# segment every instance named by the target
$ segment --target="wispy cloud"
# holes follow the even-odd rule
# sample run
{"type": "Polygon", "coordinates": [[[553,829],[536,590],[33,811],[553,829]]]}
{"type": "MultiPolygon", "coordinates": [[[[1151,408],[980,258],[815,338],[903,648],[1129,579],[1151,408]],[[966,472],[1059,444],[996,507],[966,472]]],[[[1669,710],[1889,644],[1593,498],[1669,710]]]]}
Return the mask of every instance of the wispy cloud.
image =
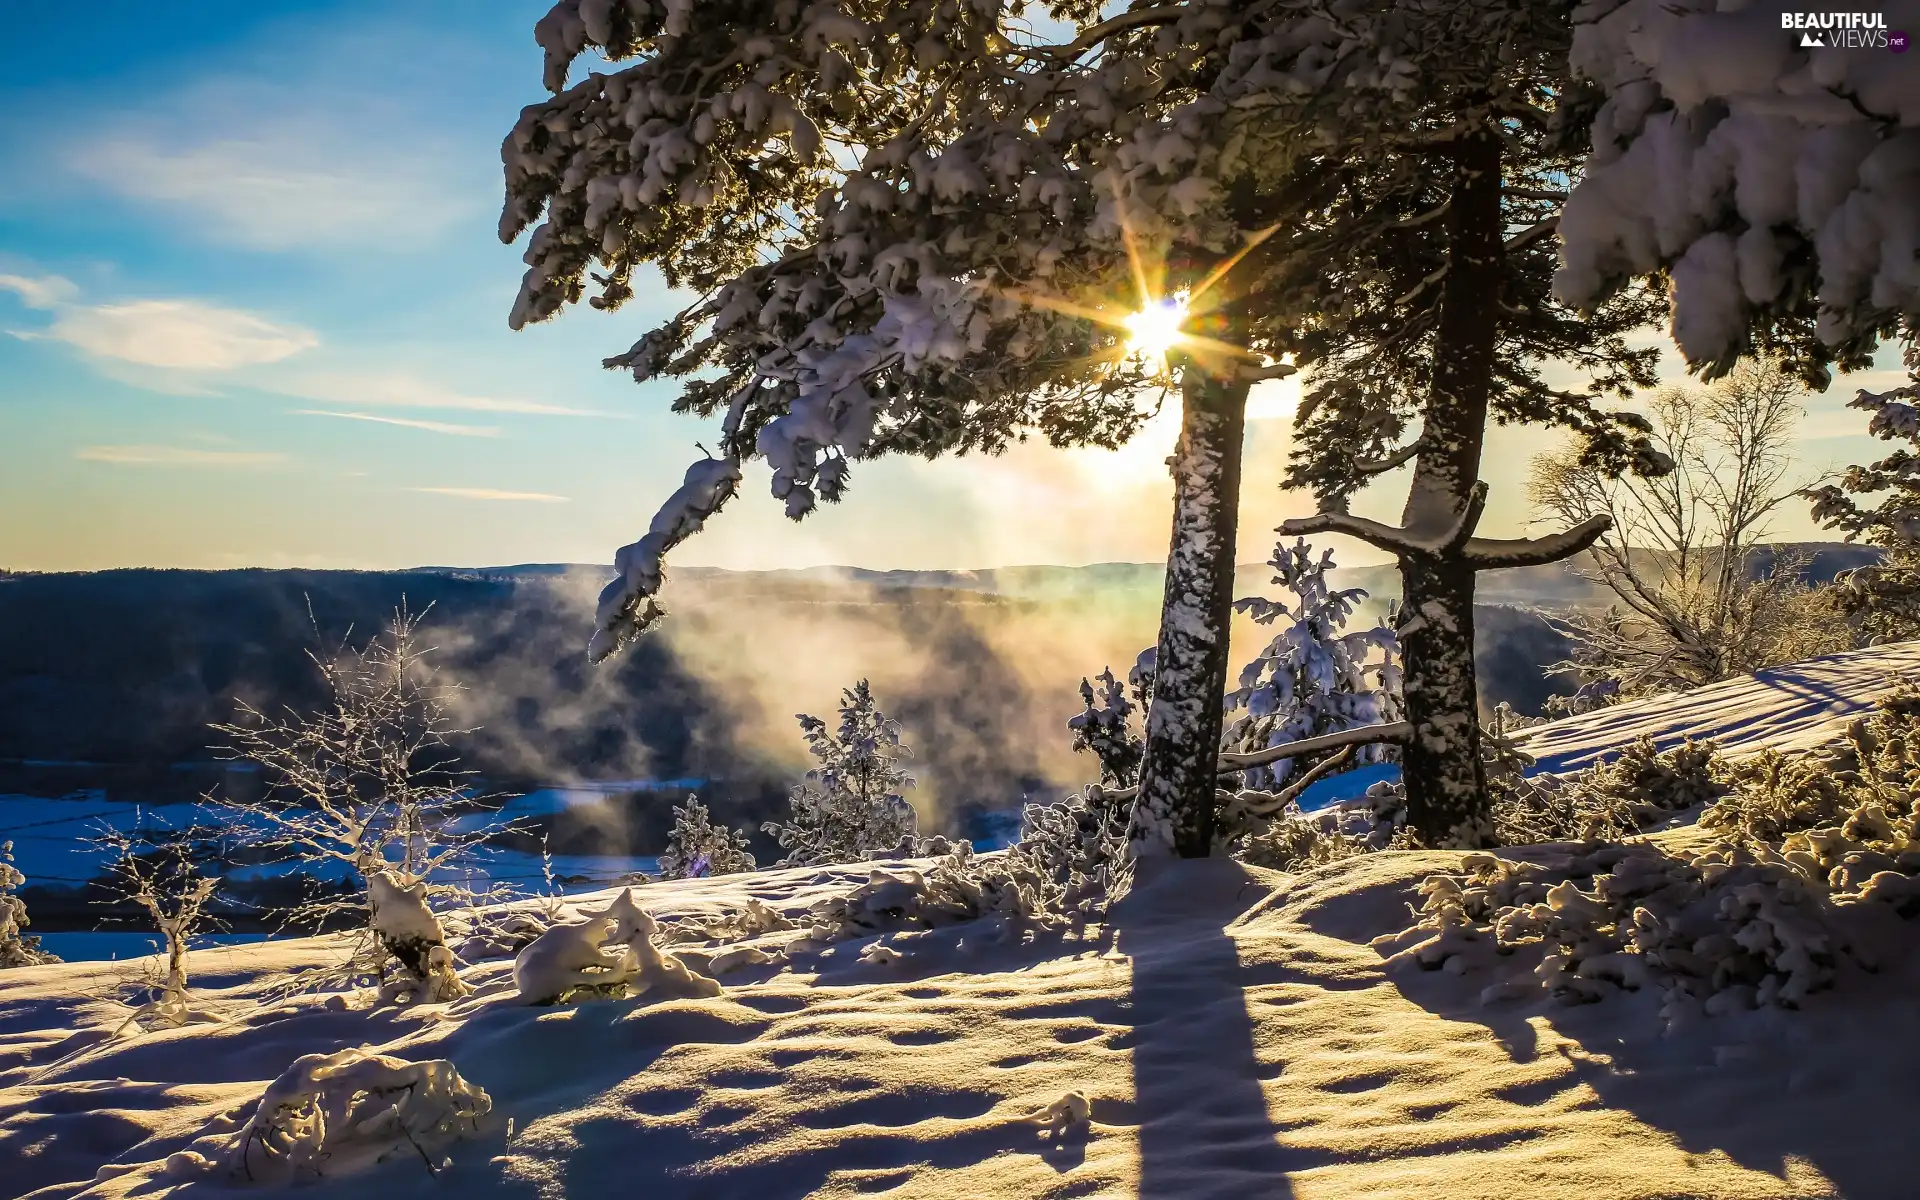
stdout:
{"type": "Polygon", "coordinates": [[[59,276],[30,277],[14,274],[0,274],[0,290],[14,293],[26,307],[43,310],[52,309],[78,295],[78,288],[71,281],[59,276]]]}
{"type": "Polygon", "coordinates": [[[160,209],[206,240],[263,251],[377,245],[387,249],[419,245],[478,207],[478,164],[446,135],[440,118],[422,120],[419,100],[401,87],[367,87],[367,74],[381,68],[367,58],[388,53],[377,41],[324,35],[297,56],[194,82],[146,99],[139,107],[79,120],[77,129],[44,152],[65,171],[125,200],[160,209]]]}
{"type": "Polygon", "coordinates": [[[482,501],[532,502],[539,503],[566,503],[571,498],[547,493],[514,491],[485,488],[459,487],[410,487],[408,491],[482,501]]]}
{"type": "Polygon", "coordinates": [[[609,417],[619,414],[524,399],[468,394],[403,373],[357,374],[306,372],[277,372],[257,386],[279,394],[357,409],[367,406],[469,411],[508,414],[609,417]]]}
{"type": "Polygon", "coordinates": [[[76,458],[85,461],[122,465],[257,469],[279,465],[287,461],[287,456],[279,452],[222,450],[160,445],[89,445],[77,449],[76,458]]]}
{"type": "Polygon", "coordinates": [[[59,306],[53,323],[43,332],[16,336],[43,337],[64,342],[94,357],[183,371],[221,371],[276,362],[319,344],[317,335],[301,327],[274,323],[249,313],[190,300],[144,300],[120,304],[59,306]]]}
{"type": "Polygon", "coordinates": [[[293,410],[294,415],[316,416],[370,422],[456,436],[495,437],[501,432],[498,427],[473,425],[400,417],[385,416],[368,413],[312,409],[293,410]]]}

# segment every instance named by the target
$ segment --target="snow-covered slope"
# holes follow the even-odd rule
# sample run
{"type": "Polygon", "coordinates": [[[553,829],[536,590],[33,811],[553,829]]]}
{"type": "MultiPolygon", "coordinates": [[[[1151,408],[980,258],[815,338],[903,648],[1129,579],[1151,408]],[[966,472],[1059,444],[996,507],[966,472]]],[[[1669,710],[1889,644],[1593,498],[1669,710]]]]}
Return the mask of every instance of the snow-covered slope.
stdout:
{"type": "Polygon", "coordinates": [[[1816,658],[1681,693],[1658,696],[1523,730],[1520,740],[1541,771],[1562,772],[1586,768],[1640,737],[1651,737],[1663,750],[1691,738],[1716,740],[1728,757],[1739,758],[1770,748],[1786,751],[1804,750],[1832,740],[1847,721],[1872,707],[1875,700],[1901,679],[1920,677],[1920,642],[1908,642],[1816,658]]]}
{"type": "MultiPolygon", "coordinates": [[[[434,1178],[415,1155],[302,1191],[306,1196],[774,1198],[872,1195],[1020,1200],[1092,1196],[1338,1198],[1907,1197],[1920,1173],[1918,1047],[1910,1037],[1913,955],[1869,982],[1817,997],[1804,1011],[1726,1016],[1663,1039],[1650,994],[1572,1010],[1541,1001],[1482,1007],[1476,981],[1443,973],[1390,974],[1369,939],[1407,924],[1414,883],[1457,855],[1384,852],[1290,879],[1223,861],[1175,864],[1134,892],[1103,930],[1016,946],[964,934],[937,954],[880,967],[859,961],[860,942],[841,943],[793,971],[732,974],[719,998],[528,1009],[487,991],[505,978],[505,961],[469,970],[481,994],[456,1005],[340,1012],[317,1002],[259,1003],[276,977],[331,953],[319,940],[202,952],[192,962],[207,1004],[229,1021],[114,1041],[102,1037],[123,1011],[101,998],[116,982],[109,963],[10,971],[0,999],[0,1194],[50,1197],[194,1195],[203,1187],[166,1176],[163,1161],[219,1115],[247,1102],[301,1054],[364,1045],[409,1059],[447,1058],[493,1098],[494,1123],[434,1178]],[[1050,1136],[1026,1118],[1074,1090],[1091,1100],[1091,1124],[1050,1136]]],[[[803,870],[649,886],[639,896],[658,916],[736,910],[752,895],[792,912],[853,882],[847,871],[803,870]]]]}
{"type": "MultiPolygon", "coordinates": [[[[492,1098],[492,1117],[434,1174],[410,1151],[361,1175],[320,1181],[305,1196],[546,1200],[611,1194],[737,1200],[875,1195],[976,1200],[1087,1197],[1469,1200],[1835,1197],[1900,1200],[1919,1194],[1920,1046],[1909,1034],[1920,977],[1920,923],[1885,915],[1893,943],[1836,965],[1836,985],[1794,1010],[1733,1011],[1665,1033],[1655,988],[1569,1008],[1539,992],[1487,1002],[1483,978],[1389,964],[1426,875],[1460,868],[1460,854],[1383,851],[1290,877],[1220,861],[1161,864],[1099,927],[1006,940],[989,921],[889,941],[904,957],[886,966],[863,957],[873,937],[723,974],[719,997],[525,1007],[513,993],[509,958],[474,962],[461,971],[475,993],[450,1004],[375,1006],[371,993],[278,999],[290,974],[339,960],[336,941],[311,939],[196,951],[190,971],[210,1023],[116,1038],[128,1009],[116,999],[138,964],[76,962],[0,974],[0,1198],[142,1197],[213,1192],[213,1179],[168,1171],[167,1159],[210,1129],[233,1129],[265,1087],[302,1055],[363,1046],[407,1060],[446,1059],[492,1098]],[[1051,1132],[1030,1118],[1075,1091],[1089,1100],[1091,1122],[1051,1132]]],[[[1740,750],[1810,743],[1920,661],[1920,645],[1823,659],[1735,683],[1540,727],[1534,746],[1549,767],[1566,770],[1644,733],[1664,741],[1713,733],[1740,750]]],[[[740,913],[753,898],[792,916],[861,882],[867,868],[790,870],[648,885],[634,894],[659,920],[740,913]]],[[[1700,834],[1683,828],[1654,836],[1675,847],[1700,834]]],[[[608,901],[607,892],[574,898],[580,910],[608,901]]]]}

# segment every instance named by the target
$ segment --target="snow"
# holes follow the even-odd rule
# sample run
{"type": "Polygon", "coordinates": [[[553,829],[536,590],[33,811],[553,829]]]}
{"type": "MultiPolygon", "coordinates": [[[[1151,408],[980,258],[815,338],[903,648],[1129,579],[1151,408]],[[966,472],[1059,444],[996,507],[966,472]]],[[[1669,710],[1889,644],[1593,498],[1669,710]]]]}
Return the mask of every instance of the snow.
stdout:
{"type": "MultiPolygon", "coordinates": [[[[648,1195],[768,1200],[771,1196],[1489,1198],[1910,1196],[1920,1048],[1904,1031],[1920,984],[1920,924],[1895,915],[1907,895],[1848,916],[1846,945],[1714,865],[1700,829],[1652,834],[1590,878],[1566,876],[1567,849],[1369,853],[1289,876],[1222,860],[1144,860],[1133,892],[1083,923],[1021,921],[1017,906],[948,903],[957,879],[939,860],[890,860],[655,883],[512,910],[560,929],[595,929],[600,945],[669,984],[623,998],[531,1005],[513,959],[477,956],[459,968],[466,994],[449,1002],[384,1003],[373,990],[305,994],[295,984],[338,963],[336,937],[195,949],[189,967],[198,1005],[215,1020],[115,1037],[133,964],[98,961],[16,968],[0,990],[0,1153],[8,1185],[36,1199],[165,1195],[207,1173],[233,1169],[246,1131],[267,1130],[283,1146],[333,1146],[313,1115],[342,1111],[324,1076],[351,1080],[357,1116],[330,1129],[364,1131],[321,1160],[363,1171],[344,1183],[322,1181],[315,1197],[376,1194],[520,1199],[626,1191],[645,1179],[648,1195]],[[1644,973],[1682,961],[1589,954],[1576,973],[1551,949],[1490,959],[1485,922],[1537,921],[1571,936],[1619,937],[1605,919],[1653,883],[1681,874],[1732,896],[1732,908],[1702,895],[1688,919],[1725,921],[1737,945],[1768,960],[1782,981],[1686,1005],[1644,973]]],[[[1764,746],[1808,746],[1920,663],[1920,643],[1816,660],[1705,689],[1529,729],[1551,766],[1574,766],[1646,732],[1660,740],[1713,731],[1737,757],[1764,746]]]]}
{"type": "Polygon", "coordinates": [[[1640,738],[1649,736],[1662,751],[1692,739],[1714,739],[1728,759],[1740,759],[1769,748],[1786,751],[1811,749],[1835,738],[1849,719],[1862,714],[1901,677],[1920,675],[1920,642],[1908,642],[1821,657],[1688,691],[1656,696],[1532,727],[1515,735],[1522,748],[1537,760],[1533,772],[1565,773],[1590,766],[1640,738]]]}
{"type": "MultiPolygon", "coordinates": [[[[1292,878],[1218,860],[1161,863],[1103,927],[1033,943],[958,941],[941,957],[863,955],[874,940],[839,943],[783,969],[762,964],[734,971],[717,997],[599,1001],[548,1009],[499,1002],[502,962],[468,968],[481,994],[456,1006],[362,1009],[261,999],[285,971],[328,958],[324,940],[196,952],[193,973],[230,1021],[100,1043],[108,966],[74,963],[12,972],[0,1004],[0,1139],[11,1185],[40,1197],[160,1195],[182,1181],[166,1164],[204,1136],[232,1146],[256,1096],[299,1092],[324,1061],[395,1079],[408,1068],[460,1085],[435,1092],[466,1128],[431,1145],[437,1177],[410,1150],[316,1195],[560,1197],[624,1191],[643,1178],[651,1195],[753,1200],[800,1195],[1007,1198],[1136,1194],[1157,1197],[1695,1197],[1902,1196],[1920,1158],[1910,1139],[1920,1047],[1887,1032],[1906,1025],[1919,955],[1807,999],[1803,1011],[1732,1013],[1663,1037],[1651,994],[1573,1009],[1539,999],[1482,1006],[1482,979],[1390,967],[1372,937],[1405,927],[1422,878],[1461,866],[1460,854],[1396,852],[1365,856],[1292,878]]],[[[860,881],[854,872],[795,870],[653,885],[640,894],[659,923],[739,911],[752,896],[791,914],[860,881]]]]}
{"type": "MultiPolygon", "coordinates": [[[[1889,313],[1920,313],[1920,274],[1913,266],[1920,225],[1920,77],[1906,58],[1875,44],[1803,47],[1782,16],[1813,17],[1780,3],[1726,4],[1710,0],[1630,0],[1609,6],[1586,4],[1575,24],[1572,63],[1608,95],[1593,124],[1594,151],[1560,218],[1563,257],[1555,292],[1570,304],[1589,305],[1629,277],[1672,266],[1674,338],[1691,366],[1726,362],[1742,347],[1753,310],[1781,302],[1793,259],[1810,250],[1817,262],[1818,334],[1831,347],[1872,332],[1889,313]]],[[[1879,6],[1880,26],[1854,34],[1871,39],[1920,25],[1920,6],[1904,0],[1879,6]]]]}

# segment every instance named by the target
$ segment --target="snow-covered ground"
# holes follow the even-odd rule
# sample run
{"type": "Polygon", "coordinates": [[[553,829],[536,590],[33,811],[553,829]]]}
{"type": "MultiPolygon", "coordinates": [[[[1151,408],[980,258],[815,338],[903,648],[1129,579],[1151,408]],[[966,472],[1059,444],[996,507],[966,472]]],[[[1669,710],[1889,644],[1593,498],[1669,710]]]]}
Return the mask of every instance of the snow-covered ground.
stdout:
{"type": "MultiPolygon", "coordinates": [[[[250,1101],[300,1054],[365,1045],[409,1059],[447,1058],[493,1098],[494,1119],[479,1139],[456,1145],[437,1179],[413,1156],[307,1190],[308,1196],[571,1197],[612,1194],[757,1200],[798,1196],[1039,1197],[1662,1197],[1911,1196],[1920,1171],[1912,1007],[1919,955],[1815,998],[1804,1010],[1719,1017],[1667,1038],[1645,993],[1573,1009],[1542,1000],[1482,1006],[1474,978],[1389,971],[1370,939],[1406,925],[1417,880],[1458,860],[1451,854],[1384,852],[1291,878],[1220,861],[1176,864],[1135,891],[1104,928],[1025,945],[942,941],[942,953],[882,967],[859,961],[860,942],[842,942],[794,970],[737,972],[718,998],[529,1008],[487,991],[506,977],[505,960],[469,970],[481,994],[456,1004],[341,1012],[311,1000],[276,1006],[258,999],[282,973],[326,960],[327,942],[307,940],[196,952],[192,966],[206,1005],[228,1021],[116,1040],[103,1036],[125,1011],[107,1000],[127,964],[75,964],[10,971],[0,1001],[0,1186],[8,1196],[155,1196],[200,1188],[166,1176],[162,1164],[220,1114],[250,1101]],[[1074,1090],[1091,1100],[1091,1125],[1050,1137],[1024,1118],[1074,1090]]],[[[790,912],[852,883],[856,873],[808,869],[648,886],[639,895],[657,917],[738,910],[751,895],[790,912]]]]}
{"type": "MultiPolygon", "coordinates": [[[[507,957],[462,969],[475,994],[449,1004],[373,1005],[371,995],[278,999],[290,974],[338,960],[335,940],[303,939],[195,951],[190,966],[198,1004],[214,1022],[114,1038],[128,1009],[115,998],[139,963],[74,963],[8,971],[0,982],[0,1197],[154,1196],[215,1190],[211,1179],[167,1172],[167,1157],[237,1118],[300,1055],[363,1046],[408,1060],[444,1058],[491,1097],[492,1114],[435,1175],[410,1151],[361,1175],[316,1183],[307,1196],[556,1198],[612,1194],[749,1200],[874,1195],[992,1200],[1081,1197],[1504,1200],[1825,1197],[1898,1200],[1920,1194],[1920,1044],[1910,1034],[1920,977],[1920,923],[1887,916],[1875,974],[1848,958],[1799,1011],[1768,1008],[1704,1017],[1668,1033],[1654,988],[1569,1007],[1540,992],[1487,1001],[1484,976],[1391,963],[1427,876],[1460,868],[1458,853],[1383,851],[1289,877],[1219,860],[1167,864],[1145,878],[1101,927],[1001,941],[986,922],[890,941],[905,957],[888,965],[862,959],[871,937],[722,974],[718,997],[527,1007],[514,994],[507,957]],[[1090,1101],[1091,1123],[1050,1132],[1029,1118],[1074,1091],[1090,1101]]],[[[1740,747],[1802,743],[1920,659],[1914,646],[1817,661],[1755,679],[1542,728],[1535,746],[1570,764],[1637,736],[1719,732],[1740,747]]],[[[647,885],[634,895],[660,921],[740,913],[753,898],[791,916],[862,881],[867,867],[776,871],[647,885]]],[[[1676,848],[1701,835],[1683,827],[1654,837],[1676,848]]],[[[602,892],[572,897],[576,912],[612,899],[602,892]]]]}
{"type": "Polygon", "coordinates": [[[1872,708],[1876,700],[1902,678],[1920,677],[1920,642],[1907,642],[1815,658],[1689,691],[1632,702],[1524,730],[1519,737],[1524,749],[1538,761],[1535,770],[1558,773],[1578,770],[1609,757],[1640,737],[1651,737],[1663,750],[1689,739],[1715,740],[1729,758],[1737,759],[1771,748],[1786,752],[1809,749],[1834,739],[1849,720],[1872,708]]]}

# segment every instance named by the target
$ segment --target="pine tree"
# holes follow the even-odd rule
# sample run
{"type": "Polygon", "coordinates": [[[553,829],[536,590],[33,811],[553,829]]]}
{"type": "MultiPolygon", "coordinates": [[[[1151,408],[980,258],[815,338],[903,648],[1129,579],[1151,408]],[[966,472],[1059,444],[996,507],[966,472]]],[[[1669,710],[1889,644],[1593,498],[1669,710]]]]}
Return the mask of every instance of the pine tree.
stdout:
{"type": "Polygon", "coordinates": [[[1073,751],[1093,753],[1100,765],[1101,784],[1113,789],[1131,788],[1137,781],[1145,741],[1136,728],[1136,715],[1148,707],[1152,693],[1154,649],[1149,648],[1140,655],[1123,686],[1107,668],[1096,678],[1101,685],[1097,693],[1092,681],[1082,678],[1080,689],[1085,709],[1068,721],[1073,751]]]}
{"type": "Polygon", "coordinates": [[[9,841],[0,842],[0,968],[40,965],[61,960],[40,949],[40,938],[21,932],[30,924],[25,903],[15,893],[24,885],[26,876],[13,865],[13,843],[9,841]]]}
{"type": "Polygon", "coordinates": [[[1887,442],[1905,443],[1873,463],[1848,467],[1837,482],[1810,490],[1814,519],[1829,528],[1843,531],[1847,542],[1860,541],[1883,548],[1883,561],[1842,573],[1834,595],[1870,641],[1878,642],[1904,640],[1920,634],[1920,345],[1910,345],[1905,356],[1911,382],[1882,393],[1859,390],[1849,406],[1871,413],[1867,432],[1887,442]]]}
{"type": "MultiPolygon", "coordinates": [[[[1345,633],[1345,626],[1369,594],[1363,589],[1333,589],[1327,576],[1335,564],[1331,549],[1316,555],[1304,540],[1276,546],[1273,558],[1274,581],[1295,594],[1292,604],[1255,597],[1239,600],[1235,607],[1263,625],[1281,624],[1280,633],[1242,670],[1239,688],[1227,696],[1227,711],[1245,713],[1229,724],[1223,739],[1224,750],[1256,751],[1306,738],[1402,719],[1398,639],[1387,624],[1345,633]]],[[[1302,756],[1251,769],[1244,778],[1248,787],[1277,788],[1311,769],[1320,758],[1302,756]]],[[[1378,744],[1347,751],[1354,767],[1384,760],[1390,750],[1378,744]]]]}
{"type": "Polygon", "coordinates": [[[753,855],[747,851],[748,838],[745,833],[712,823],[708,811],[697,795],[689,795],[685,804],[674,808],[675,819],[667,847],[658,858],[658,874],[660,879],[672,879],[715,876],[754,871],[756,864],[753,855]]]}
{"type": "Polygon", "coordinates": [[[818,717],[800,713],[797,719],[817,764],[790,794],[790,814],[787,822],[766,822],[763,827],[787,853],[777,867],[806,866],[858,861],[870,852],[892,850],[917,837],[917,815],[902,793],[915,782],[898,763],[912,754],[903,742],[899,726],[878,709],[866,679],[843,691],[839,727],[833,731],[818,717]]]}
{"type": "Polygon", "coordinates": [[[1585,131],[1564,109],[1572,4],[1503,0],[1330,5],[1321,0],[1147,5],[1107,17],[1093,0],[1063,0],[1047,9],[1074,34],[1051,44],[1034,36],[1023,0],[849,0],[834,6],[746,0],[717,11],[632,1],[562,0],[537,26],[551,99],[527,107],[506,142],[506,239],[534,226],[512,324],[545,319],[579,299],[610,309],[630,299],[638,266],[702,297],[607,365],[686,381],[676,408],[721,420],[716,456],[694,464],[643,537],[616,555],[617,578],[602,595],[593,655],[604,656],[657,621],[664,556],[732,498],[749,458],[768,461],[774,492],[795,519],[845,494],[852,463],[892,453],[992,452],[1033,434],[1059,445],[1117,445],[1141,426],[1153,387],[1177,389],[1182,404],[1168,570],[1133,832],[1136,853],[1211,853],[1246,400],[1259,382],[1308,372],[1297,482],[1315,486],[1327,508],[1322,525],[1393,550],[1405,577],[1409,809],[1434,841],[1484,821],[1470,627],[1474,571],[1563,558],[1595,530],[1514,544],[1478,539],[1480,451],[1489,417],[1572,426],[1617,468],[1638,464],[1636,427],[1596,408],[1596,393],[1649,383],[1653,355],[1630,353],[1621,337],[1655,311],[1635,295],[1578,320],[1549,296],[1554,220],[1585,131]],[[1414,482],[1400,527],[1347,518],[1349,496],[1373,476],[1411,461],[1414,482]],[[1132,351],[1141,312],[1172,326],[1166,358],[1132,351]],[[1590,377],[1590,388],[1550,387],[1537,365],[1558,358],[1590,377]],[[592,50],[621,65],[567,84],[575,60],[592,50]]]}

